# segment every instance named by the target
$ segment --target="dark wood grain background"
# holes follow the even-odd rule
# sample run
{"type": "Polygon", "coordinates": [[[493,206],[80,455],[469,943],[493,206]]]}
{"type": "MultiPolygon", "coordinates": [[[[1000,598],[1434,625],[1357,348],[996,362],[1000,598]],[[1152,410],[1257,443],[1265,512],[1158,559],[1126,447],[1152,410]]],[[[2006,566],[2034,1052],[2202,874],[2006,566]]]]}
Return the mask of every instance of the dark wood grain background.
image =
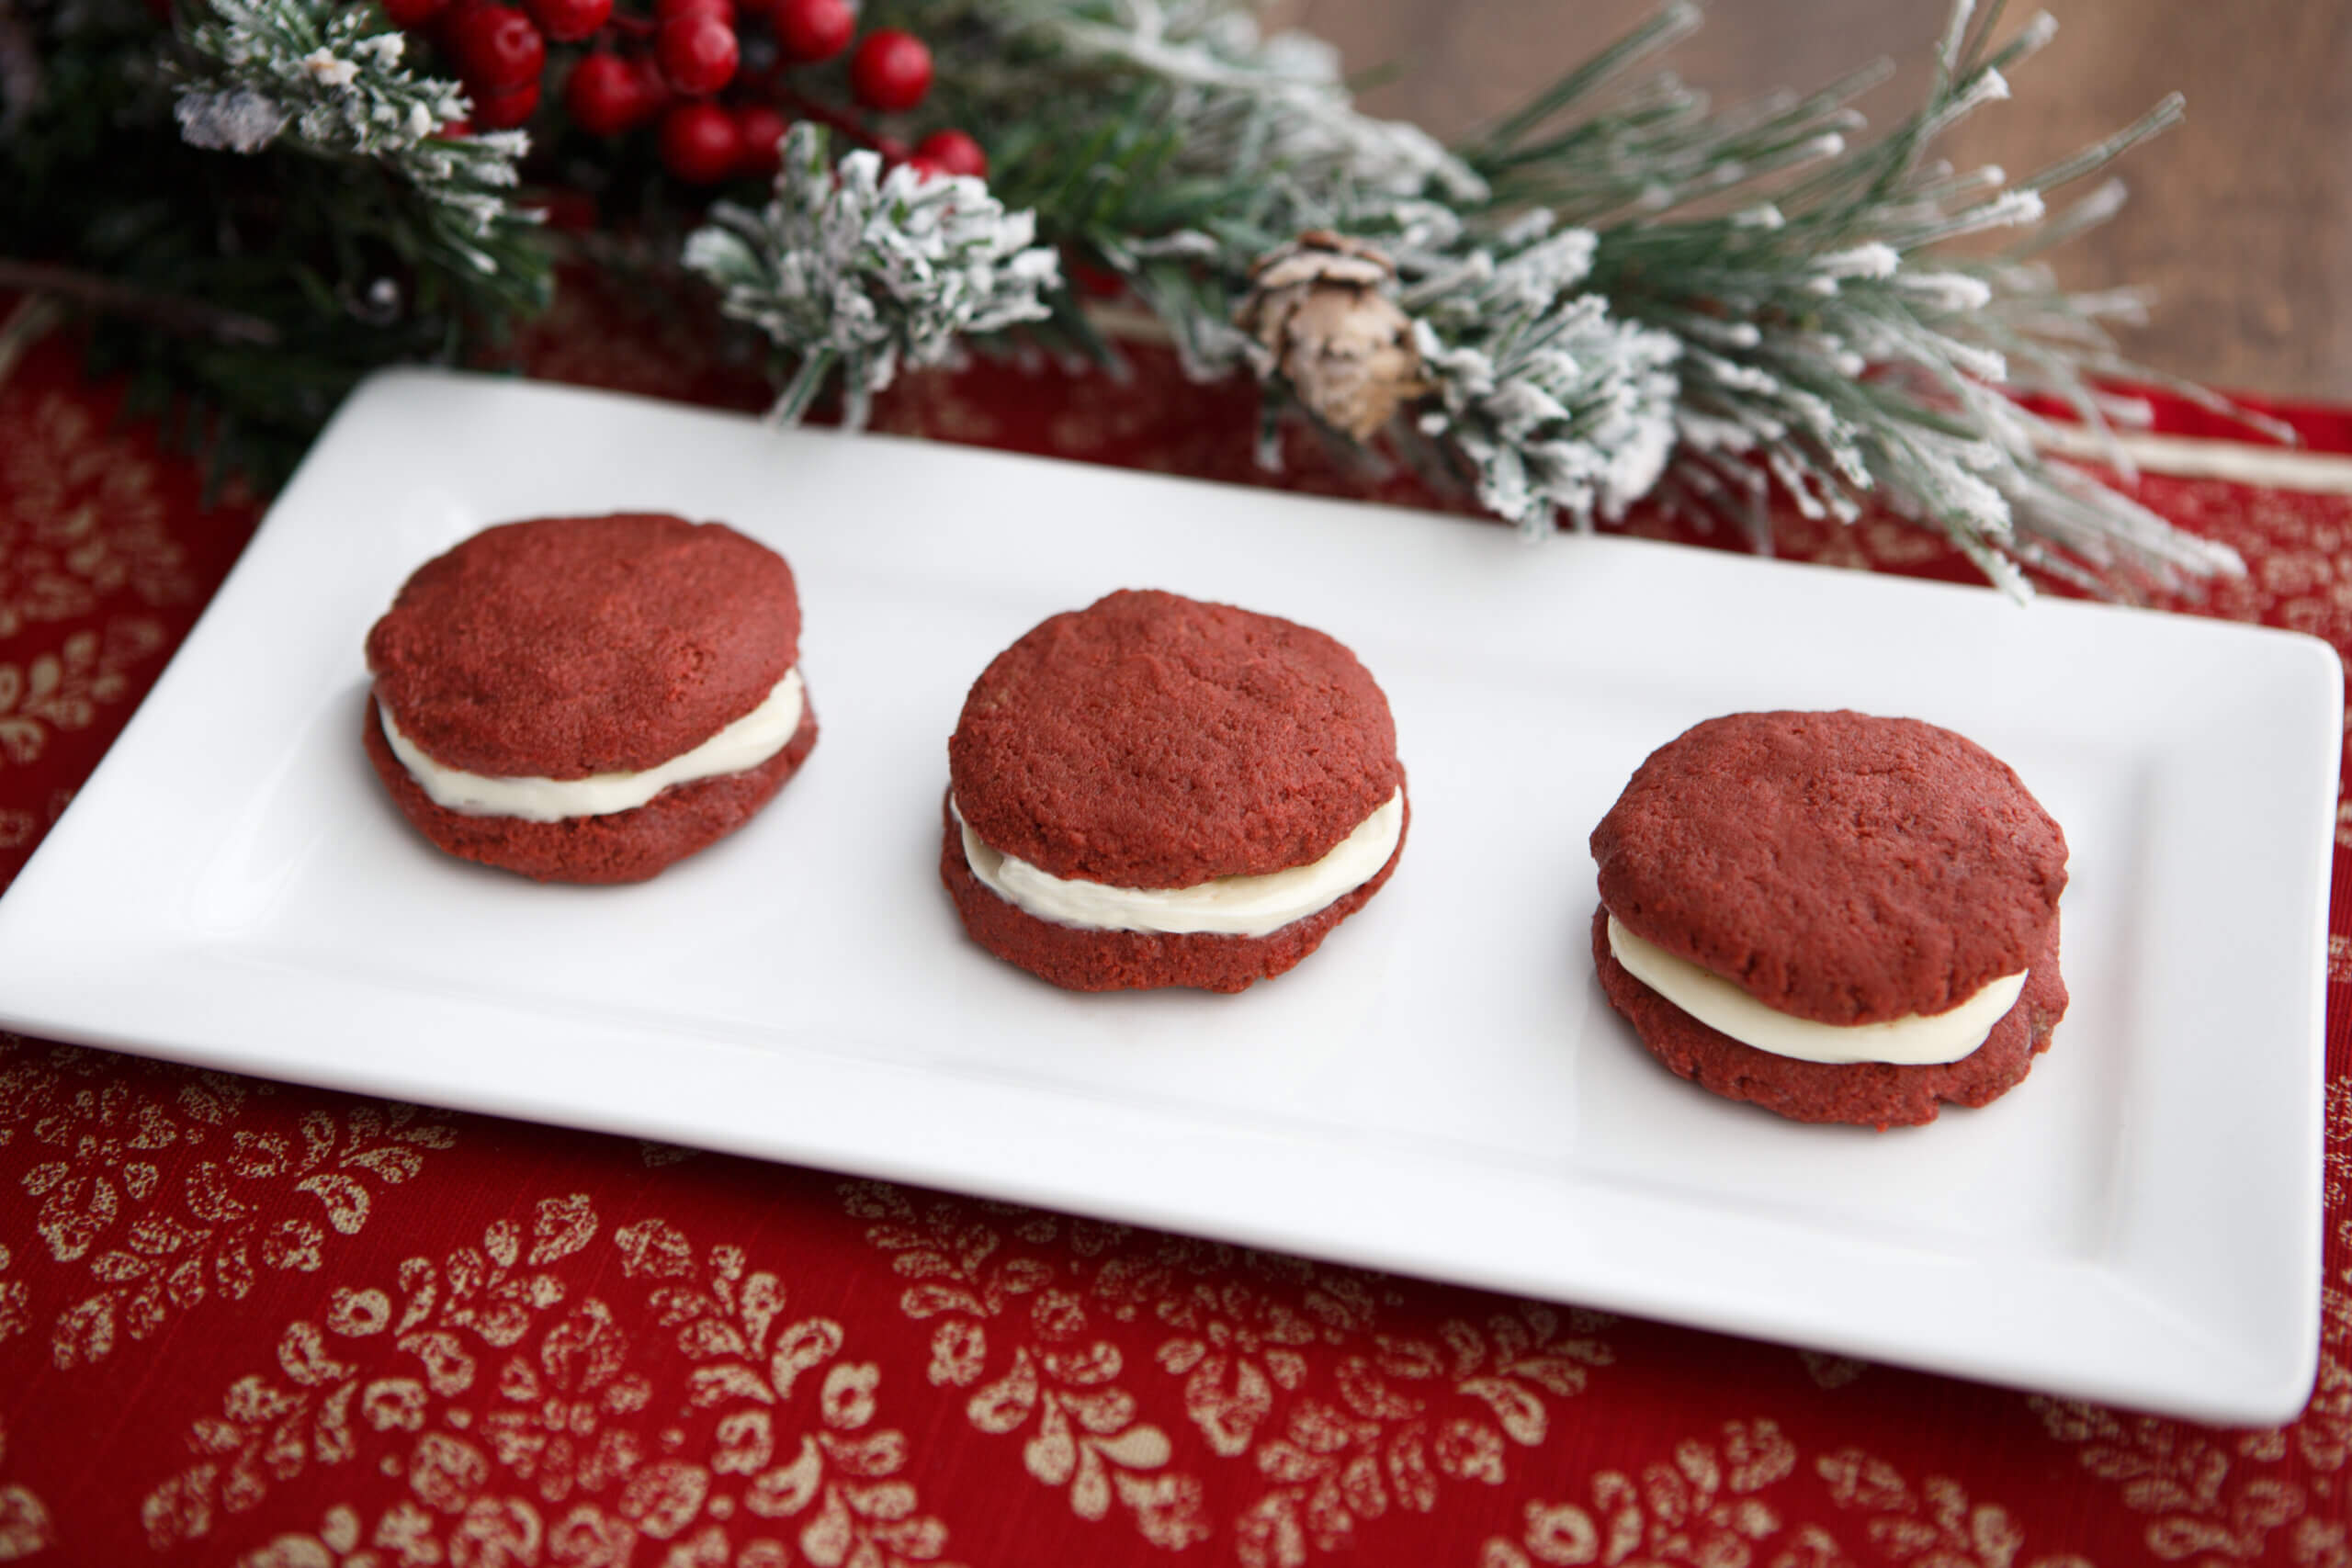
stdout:
{"type": "MultiPolygon", "coordinates": [[[[2352,0],[2048,0],[2061,26],[2056,40],[2016,73],[2014,100],[1983,110],[1956,135],[1946,154],[1966,165],[1991,161],[2019,173],[2052,161],[2128,122],[2171,89],[2187,94],[2189,119],[2118,166],[2132,195],[2123,215],[2056,254],[2059,275],[2075,288],[2150,284],[2159,292],[2149,325],[2132,333],[2126,348],[2143,361],[2226,388],[2352,402],[2352,0]]],[[[1651,0],[1280,0],[1273,17],[1300,23],[1339,44],[1351,72],[1394,67],[1399,77],[1364,94],[1366,107],[1457,134],[1504,110],[1645,15],[1651,0]]],[[[1671,57],[1685,79],[1725,96],[1819,85],[1875,55],[1894,56],[1905,68],[1861,104],[1876,123],[1894,119],[1917,92],[1947,0],[1713,0],[1706,27],[1671,57]]],[[[2007,26],[2021,25],[2035,7],[2013,4],[2007,26]]]]}

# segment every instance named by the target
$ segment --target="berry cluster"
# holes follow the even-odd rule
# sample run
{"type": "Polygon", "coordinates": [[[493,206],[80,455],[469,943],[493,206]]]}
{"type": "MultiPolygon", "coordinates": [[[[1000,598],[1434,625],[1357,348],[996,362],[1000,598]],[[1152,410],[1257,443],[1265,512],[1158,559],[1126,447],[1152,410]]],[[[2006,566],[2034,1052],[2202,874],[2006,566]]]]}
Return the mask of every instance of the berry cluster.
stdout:
{"type": "Polygon", "coordinates": [[[473,116],[459,130],[520,127],[539,111],[544,80],[560,73],[563,109],[579,128],[596,136],[619,137],[652,124],[662,164],[675,178],[699,185],[775,173],[790,111],[825,122],[927,174],[985,175],[987,159],[976,140],[957,130],[937,131],[913,146],[870,133],[840,110],[799,98],[780,79],[790,65],[819,63],[850,52],[847,79],[857,104],[876,114],[899,114],[921,106],[933,85],[933,57],[922,39],[899,28],[876,28],[859,39],[852,0],[653,0],[650,16],[616,12],[614,0],[524,0],[521,7],[496,0],[380,0],[393,24],[428,37],[451,64],[473,103],[473,116]],[[741,28],[747,19],[764,23],[774,35],[773,67],[747,72],[741,28]],[[551,59],[550,43],[587,45],[568,62],[551,59]]]}

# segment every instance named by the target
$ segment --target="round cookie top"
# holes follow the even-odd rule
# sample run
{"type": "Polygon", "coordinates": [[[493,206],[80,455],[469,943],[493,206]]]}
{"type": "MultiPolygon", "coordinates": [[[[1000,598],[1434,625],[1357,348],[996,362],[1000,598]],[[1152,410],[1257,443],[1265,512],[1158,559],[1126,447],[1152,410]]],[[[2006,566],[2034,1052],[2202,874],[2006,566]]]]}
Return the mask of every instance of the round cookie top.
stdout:
{"type": "Polygon", "coordinates": [[[416,570],[366,641],[377,697],[408,738],[442,765],[483,775],[577,779],[598,773],[644,772],[698,745],[763,702],[797,660],[800,614],[792,572],[780,556],[721,524],[696,524],[662,513],[520,521],[487,528],[416,570]]]}
{"type": "Polygon", "coordinates": [[[1278,618],[1155,591],[1124,591],[1041,623],[997,657],[973,684],[949,746],[952,794],[967,824],[985,843],[1054,875],[1131,887],[1177,889],[1227,875],[1261,875],[1320,859],[1396,793],[1402,781],[1392,719],[1384,694],[1351,651],[1326,634],[1278,618]]]}
{"type": "Polygon", "coordinates": [[[1967,739],[1921,721],[1843,712],[1737,714],[1703,722],[1651,754],[1590,836],[1603,906],[1634,933],[1737,986],[1773,1010],[1829,1024],[1860,1024],[1949,1010],[1995,978],[2030,967],[2067,882],[2065,838],[2010,768],[1967,739]]]}

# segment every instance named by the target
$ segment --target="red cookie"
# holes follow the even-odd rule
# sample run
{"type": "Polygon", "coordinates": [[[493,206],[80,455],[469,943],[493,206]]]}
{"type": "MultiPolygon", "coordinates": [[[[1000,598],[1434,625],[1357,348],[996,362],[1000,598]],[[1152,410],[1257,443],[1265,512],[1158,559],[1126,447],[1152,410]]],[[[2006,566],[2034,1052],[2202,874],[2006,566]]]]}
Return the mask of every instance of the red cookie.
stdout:
{"type": "Polygon", "coordinates": [[[1738,1042],[1686,1013],[1625,970],[1610,949],[1606,908],[1595,912],[1592,952],[1604,991],[1613,1007],[1632,1022],[1643,1045],[1669,1070],[1722,1097],[1752,1102],[1793,1121],[1874,1126],[1922,1124],[1933,1121],[1942,1101],[1977,1108],[1991,1101],[2026,1077],[2035,1055],[2044,1050],[2070,999],[2058,964],[2058,922],[2053,919],[2017,1005],[1997,1022],[1979,1049],[1953,1063],[1910,1066],[1876,1063],[1822,1064],[1773,1055],[1738,1042]]]}
{"type": "Polygon", "coordinates": [[[1652,753],[1591,836],[1605,917],[1791,1017],[1843,1027],[1946,1012],[2001,976],[2031,970],[2023,995],[1975,1054],[1947,1066],[1826,1065],[1778,1056],[1737,1043],[1683,1013],[1623,969],[1608,952],[1605,919],[1597,919],[1595,941],[1604,987],[1655,1055],[1702,1086],[1800,1119],[1883,1125],[1932,1120],[1939,1100],[1980,1106],[2021,1078],[2067,1004],[2058,964],[2058,901],[2066,881],[2064,836],[2010,769],[1971,741],[1925,722],[1855,712],[1739,714],[1704,722],[1652,753]]]}
{"type": "Polygon", "coordinates": [[[642,880],[739,827],[772,797],[813,748],[818,727],[805,700],[797,727],[781,750],[737,773],[673,784],[632,808],[540,821],[450,809],[435,803],[388,743],[381,718],[387,711],[408,740],[441,767],[490,778],[580,781],[594,775],[643,773],[694,750],[763,705],[797,663],[799,609],[791,570],[778,555],[729,528],[657,513],[541,519],[492,526],[416,570],[367,640],[375,687],[365,732],[368,753],[401,810],[435,844],[450,853],[544,880],[609,883],[642,880]]]}
{"type": "MultiPolygon", "coordinates": [[[[949,745],[951,800],[981,842],[1054,878],[1136,889],[1184,889],[1219,878],[1264,875],[1320,862],[1404,787],[1386,698],[1351,651],[1326,635],[1284,620],[1161,592],[1127,591],[1043,622],[995,659],[972,687],[949,745]]],[[[1096,990],[1181,986],[1230,992],[1293,967],[1386,882],[1401,852],[1404,832],[1377,871],[1323,907],[1261,935],[1102,930],[1044,918],[1010,903],[973,874],[952,810],[944,822],[941,873],[975,942],[1064,988],[1096,990]]]]}

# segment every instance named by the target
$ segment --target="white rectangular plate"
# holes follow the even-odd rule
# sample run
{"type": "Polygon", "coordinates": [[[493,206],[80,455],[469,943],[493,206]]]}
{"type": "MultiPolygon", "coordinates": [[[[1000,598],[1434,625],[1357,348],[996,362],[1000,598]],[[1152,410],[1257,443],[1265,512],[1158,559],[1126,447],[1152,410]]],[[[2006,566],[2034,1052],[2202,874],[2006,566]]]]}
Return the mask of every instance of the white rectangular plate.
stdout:
{"type": "Polygon", "coordinates": [[[2339,664],[2317,640],[2199,621],[1846,574],[1637,542],[1570,538],[1535,548],[1494,525],[918,444],[765,430],[748,419],[526,384],[403,372],[371,381],[338,416],[146,705],[0,908],[0,1018],[25,1031],[265,1075],[942,1186],[2219,1421],[2274,1422],[2301,1406],[2316,1360],[2325,908],[2342,711],[2339,664]],[[1887,1134],[1797,1125],[1704,1095],[1656,1067],[1600,997],[1587,944],[1596,890],[1586,835],[1647,751],[1707,715],[1782,705],[1917,715],[1970,735],[2014,764],[2070,835],[2064,960],[2074,1007],[2030,1080],[1993,1107],[1887,1134]],[[1391,695],[1414,795],[1412,840],[1393,883],[1297,972],[1240,996],[1061,994],[969,946],[937,881],[944,744],[969,681],[1036,620],[1123,585],[1157,586],[1304,620],[1353,646],[1391,695]],[[811,761],[763,816],[715,849],[632,889],[540,886],[437,855],[397,816],[362,757],[363,635],[413,566],[481,526],[518,515],[655,508],[727,520],[788,555],[806,605],[803,664],[823,731],[811,761]]]}

